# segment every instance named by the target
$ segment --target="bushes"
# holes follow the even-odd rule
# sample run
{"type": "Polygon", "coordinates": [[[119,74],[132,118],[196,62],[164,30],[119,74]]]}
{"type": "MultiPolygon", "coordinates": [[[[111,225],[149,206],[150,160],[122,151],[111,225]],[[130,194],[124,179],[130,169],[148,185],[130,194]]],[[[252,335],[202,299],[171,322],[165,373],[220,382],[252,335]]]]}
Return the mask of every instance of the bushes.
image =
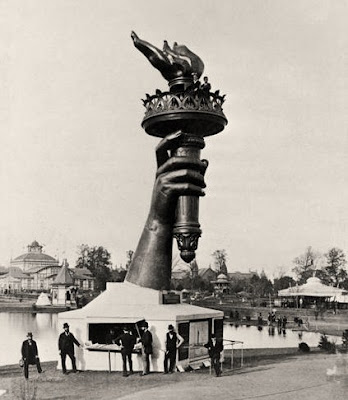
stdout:
{"type": "Polygon", "coordinates": [[[300,344],[299,342],[298,348],[299,346],[299,351],[305,352],[306,353],[310,352],[310,348],[309,347],[305,342],[301,342],[300,344]]]}
{"type": "Polygon", "coordinates": [[[336,353],[336,346],[335,342],[329,340],[325,334],[321,335],[318,346],[320,349],[329,353],[336,353]]]}

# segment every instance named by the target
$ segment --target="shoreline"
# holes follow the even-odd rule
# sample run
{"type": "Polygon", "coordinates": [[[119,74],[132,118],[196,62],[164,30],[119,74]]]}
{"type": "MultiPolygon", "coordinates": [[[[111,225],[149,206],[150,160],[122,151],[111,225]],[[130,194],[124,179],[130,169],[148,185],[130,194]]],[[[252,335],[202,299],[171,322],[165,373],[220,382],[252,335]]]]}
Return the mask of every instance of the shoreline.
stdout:
{"type": "MultiPolygon", "coordinates": [[[[321,350],[316,346],[311,348],[309,353],[304,353],[299,351],[298,347],[270,348],[259,348],[243,349],[243,355],[244,365],[246,366],[255,362],[261,362],[265,360],[274,360],[278,359],[281,360],[285,357],[300,356],[305,356],[309,354],[329,354],[321,350]]],[[[17,374],[23,370],[18,364],[8,364],[6,365],[0,366],[0,376],[4,373],[13,373],[17,374]]],[[[234,365],[240,365],[241,349],[233,349],[234,361],[234,365]]],[[[224,358],[223,364],[229,364],[231,359],[231,350],[227,348],[224,358]]],[[[40,362],[42,366],[47,366],[51,368],[57,365],[58,360],[51,361],[40,362]]],[[[109,373],[107,370],[104,371],[84,370],[83,372],[109,373]]],[[[122,371],[111,371],[116,372],[122,373],[122,371]]],[[[340,346],[338,348],[337,354],[339,352],[340,346]]],[[[161,372],[152,372],[156,374],[161,372]]]]}
{"type": "Polygon", "coordinates": [[[23,312],[28,313],[57,313],[71,310],[76,309],[76,307],[66,306],[36,306],[35,303],[26,301],[19,302],[17,301],[4,301],[0,298],[0,313],[4,312],[15,313],[19,313],[23,312]]]}
{"type": "MultiPolygon", "coordinates": [[[[341,310],[336,316],[328,312],[322,317],[315,319],[313,310],[307,309],[276,309],[276,314],[281,315],[286,314],[288,318],[287,329],[312,332],[317,333],[341,337],[344,330],[348,328],[348,310],[341,310]],[[295,315],[300,315],[305,319],[305,323],[300,327],[292,320],[295,315]]],[[[236,325],[251,326],[258,326],[257,316],[260,312],[265,316],[269,310],[268,308],[240,307],[233,307],[230,305],[209,305],[196,303],[194,305],[221,310],[225,312],[224,322],[236,325]],[[229,317],[230,310],[238,310],[240,314],[239,320],[229,317]]],[[[12,301],[0,301],[0,313],[29,313],[33,314],[40,313],[50,313],[55,314],[76,309],[76,307],[66,306],[37,306],[34,308],[32,302],[24,301],[20,303],[12,301]]],[[[265,319],[263,326],[267,326],[265,319]]]]}

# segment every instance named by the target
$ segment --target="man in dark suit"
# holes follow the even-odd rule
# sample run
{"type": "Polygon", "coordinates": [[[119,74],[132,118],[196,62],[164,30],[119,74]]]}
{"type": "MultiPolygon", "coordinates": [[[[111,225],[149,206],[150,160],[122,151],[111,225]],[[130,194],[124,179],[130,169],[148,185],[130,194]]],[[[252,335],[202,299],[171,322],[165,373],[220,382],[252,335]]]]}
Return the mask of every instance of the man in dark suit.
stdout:
{"type": "Polygon", "coordinates": [[[127,360],[128,358],[129,369],[129,373],[131,374],[133,373],[132,362],[132,353],[134,346],[136,342],[134,335],[132,335],[128,327],[125,326],[123,329],[123,334],[121,334],[117,339],[116,337],[115,343],[120,346],[121,346],[121,352],[123,363],[123,375],[124,377],[128,377],[127,364],[127,360]]]}
{"type": "Polygon", "coordinates": [[[38,355],[38,351],[36,342],[33,340],[33,336],[31,332],[28,332],[27,336],[27,340],[23,341],[21,352],[24,363],[24,375],[27,380],[29,376],[29,365],[36,365],[38,373],[41,373],[42,371],[39,358],[38,355]]]}
{"type": "Polygon", "coordinates": [[[143,371],[142,375],[146,375],[149,374],[150,368],[150,354],[152,354],[153,350],[152,344],[153,342],[152,334],[151,333],[148,329],[148,323],[145,321],[142,327],[143,331],[142,337],[141,338],[142,348],[143,370],[143,371]]]}
{"type": "Polygon", "coordinates": [[[221,366],[220,359],[221,353],[223,349],[223,345],[222,340],[218,340],[215,336],[215,334],[212,334],[210,339],[207,344],[203,345],[208,349],[208,353],[211,360],[211,363],[215,370],[216,376],[219,377],[221,376],[221,366]]]}
{"type": "Polygon", "coordinates": [[[169,362],[169,373],[173,373],[174,372],[175,364],[176,360],[177,350],[182,344],[184,340],[180,335],[175,332],[174,327],[171,323],[168,327],[168,331],[166,335],[166,348],[164,362],[164,373],[168,373],[168,360],[169,362]]]}
{"type": "Polygon", "coordinates": [[[69,332],[69,326],[66,322],[63,325],[64,332],[60,334],[58,344],[59,350],[61,357],[62,366],[63,374],[67,374],[66,365],[66,356],[68,355],[71,359],[73,371],[75,373],[77,372],[76,365],[76,361],[74,353],[74,343],[80,348],[80,344],[71,332],[69,332]]]}

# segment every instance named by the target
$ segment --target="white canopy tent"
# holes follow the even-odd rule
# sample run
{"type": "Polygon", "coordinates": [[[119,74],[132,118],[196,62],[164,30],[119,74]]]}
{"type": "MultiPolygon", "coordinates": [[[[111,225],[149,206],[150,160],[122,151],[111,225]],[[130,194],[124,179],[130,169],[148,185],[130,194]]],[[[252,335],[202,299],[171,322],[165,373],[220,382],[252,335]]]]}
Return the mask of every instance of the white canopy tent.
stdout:
{"type": "Polygon", "coordinates": [[[300,297],[298,296],[306,297],[304,296],[311,297],[316,297],[329,298],[340,295],[344,294],[344,290],[336,287],[324,285],[319,278],[315,277],[310,277],[305,284],[298,286],[289,287],[289,288],[278,291],[278,296],[283,297],[300,297]]]}
{"type": "MultiPolygon", "coordinates": [[[[105,344],[104,338],[106,330],[112,328],[120,329],[122,325],[131,326],[136,335],[142,320],[147,320],[153,338],[153,354],[151,358],[153,371],[163,371],[163,363],[165,348],[165,339],[168,325],[172,324],[185,340],[182,350],[179,354],[177,363],[184,367],[195,361],[208,358],[207,352],[203,345],[209,340],[209,333],[214,332],[217,327],[222,331],[223,315],[222,311],[193,306],[188,304],[163,304],[163,292],[141,287],[128,283],[107,283],[107,289],[94,300],[81,309],[60,313],[58,317],[58,322],[61,327],[65,321],[70,324],[70,328],[80,343],[86,344],[85,350],[77,349],[77,367],[83,370],[108,370],[108,364],[102,346],[98,354],[96,344],[105,344]]],[[[120,355],[114,352],[108,360],[112,370],[122,370],[122,361],[120,355]]],[[[133,365],[135,370],[142,370],[141,356],[135,356],[133,365]]]]}

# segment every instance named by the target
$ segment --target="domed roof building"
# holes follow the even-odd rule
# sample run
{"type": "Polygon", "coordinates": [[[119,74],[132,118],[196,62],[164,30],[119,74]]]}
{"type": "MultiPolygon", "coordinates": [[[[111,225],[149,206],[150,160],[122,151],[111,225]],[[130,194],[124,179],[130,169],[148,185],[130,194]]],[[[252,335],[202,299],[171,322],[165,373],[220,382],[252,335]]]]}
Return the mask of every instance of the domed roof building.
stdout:
{"type": "Polygon", "coordinates": [[[212,281],[212,284],[214,284],[214,290],[216,293],[229,294],[230,292],[230,282],[226,274],[220,273],[215,281],[212,281]]]}
{"type": "Polygon", "coordinates": [[[226,275],[222,273],[218,275],[217,278],[217,282],[224,283],[228,283],[228,280],[226,275]]]}
{"type": "Polygon", "coordinates": [[[35,272],[45,267],[52,266],[59,266],[59,261],[53,257],[49,255],[42,252],[43,246],[39,244],[35,239],[32,243],[27,246],[28,249],[27,253],[21,255],[17,257],[10,262],[11,267],[19,267],[24,272],[35,272]]]}

